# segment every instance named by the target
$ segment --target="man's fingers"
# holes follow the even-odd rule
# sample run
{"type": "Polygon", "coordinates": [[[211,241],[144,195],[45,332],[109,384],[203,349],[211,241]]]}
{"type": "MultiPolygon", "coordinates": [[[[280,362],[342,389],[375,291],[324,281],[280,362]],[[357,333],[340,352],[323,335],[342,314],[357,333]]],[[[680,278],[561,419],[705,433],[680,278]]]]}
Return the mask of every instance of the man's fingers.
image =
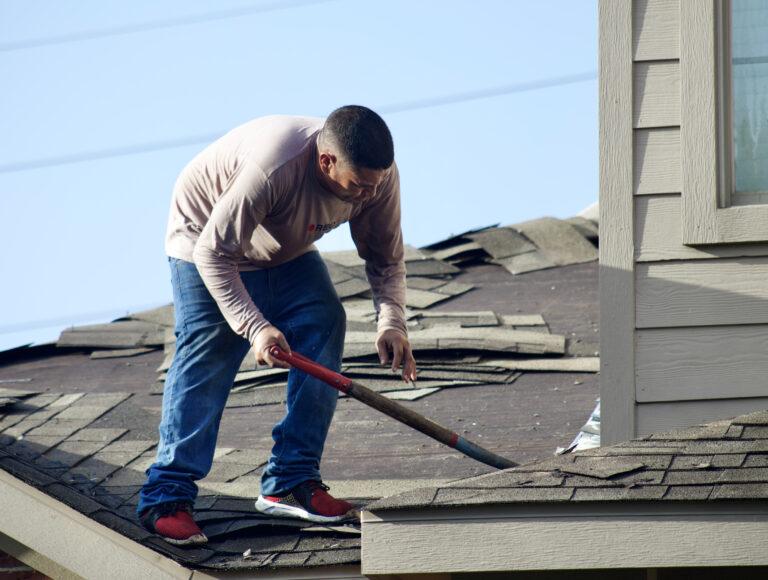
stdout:
{"type": "Polygon", "coordinates": [[[381,365],[387,364],[389,357],[386,341],[379,339],[376,344],[377,349],[381,365]]]}
{"type": "Polygon", "coordinates": [[[266,346],[266,348],[264,357],[267,363],[270,367],[274,367],[287,368],[285,369],[291,368],[289,364],[273,356],[268,352],[272,345],[266,346]]]}
{"type": "Polygon", "coordinates": [[[416,381],[416,364],[410,347],[406,347],[405,360],[403,371],[403,376],[404,380],[412,382],[416,381]]]}
{"type": "Polygon", "coordinates": [[[403,360],[403,344],[400,342],[396,342],[392,345],[393,351],[392,371],[397,372],[401,365],[403,360]]]}
{"type": "Polygon", "coordinates": [[[254,348],[256,352],[256,359],[259,364],[266,364],[271,367],[290,368],[289,364],[275,357],[270,352],[270,348],[276,346],[288,354],[292,353],[290,347],[283,333],[274,327],[270,326],[261,331],[257,338],[256,344],[254,348]]]}
{"type": "Polygon", "coordinates": [[[277,345],[284,351],[288,354],[290,354],[291,350],[289,345],[284,335],[281,333],[277,338],[277,345]]]}

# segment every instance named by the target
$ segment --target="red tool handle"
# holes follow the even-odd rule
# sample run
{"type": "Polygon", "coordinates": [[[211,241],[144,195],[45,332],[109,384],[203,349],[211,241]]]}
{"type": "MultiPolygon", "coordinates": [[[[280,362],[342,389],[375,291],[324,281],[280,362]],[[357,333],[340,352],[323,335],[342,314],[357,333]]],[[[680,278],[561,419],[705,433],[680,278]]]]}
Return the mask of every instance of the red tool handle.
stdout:
{"type": "Polygon", "coordinates": [[[514,467],[519,464],[481,447],[408,408],[346,377],[319,364],[296,352],[287,353],[275,345],[269,348],[270,355],[326,383],[332,387],[395,419],[472,458],[499,469],[514,467]]]}
{"type": "Polygon", "coordinates": [[[308,358],[296,352],[289,353],[276,346],[272,346],[269,350],[270,355],[314,377],[319,379],[340,391],[348,393],[352,380],[315,362],[308,358]]]}

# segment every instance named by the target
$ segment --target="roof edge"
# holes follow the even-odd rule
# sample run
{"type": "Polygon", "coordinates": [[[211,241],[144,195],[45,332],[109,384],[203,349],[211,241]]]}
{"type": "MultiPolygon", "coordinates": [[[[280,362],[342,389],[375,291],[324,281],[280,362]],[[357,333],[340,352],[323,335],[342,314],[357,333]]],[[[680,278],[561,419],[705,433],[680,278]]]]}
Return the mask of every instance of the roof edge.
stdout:
{"type": "Polygon", "coordinates": [[[118,568],[134,571],[138,578],[172,578],[189,579],[193,571],[152,550],[137,543],[102,525],[0,469],[0,512],[4,514],[0,521],[0,532],[46,559],[78,576],[87,577],[107,577],[118,568]]]}
{"type": "Polygon", "coordinates": [[[338,565],[340,566],[317,567],[302,569],[293,568],[281,570],[255,569],[238,571],[210,570],[195,570],[189,580],[244,580],[248,579],[271,580],[367,580],[366,576],[361,575],[360,565],[338,565]]]}
{"type": "Polygon", "coordinates": [[[388,511],[378,514],[363,512],[363,574],[400,574],[637,568],[768,565],[768,554],[764,550],[768,537],[768,505],[757,502],[691,502],[666,505],[650,502],[615,504],[600,503],[535,505],[481,506],[437,511],[433,510],[388,511]],[[420,558],[403,557],[416,552],[420,558]]]}

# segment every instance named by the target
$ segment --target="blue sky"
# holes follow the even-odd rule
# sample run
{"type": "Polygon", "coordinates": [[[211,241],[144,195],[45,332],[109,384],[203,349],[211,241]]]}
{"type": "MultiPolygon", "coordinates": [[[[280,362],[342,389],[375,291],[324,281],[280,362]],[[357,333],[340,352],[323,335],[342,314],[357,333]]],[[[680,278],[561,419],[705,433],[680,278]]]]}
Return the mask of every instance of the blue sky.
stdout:
{"type": "MultiPolygon", "coordinates": [[[[89,0],[10,0],[0,4],[0,68],[4,89],[0,94],[0,273],[0,349],[55,338],[66,325],[108,320],[128,311],[169,302],[171,291],[162,244],[171,188],[180,170],[204,143],[82,162],[20,169],[18,165],[87,153],[221,133],[256,116],[278,113],[323,116],[337,106],[355,103],[378,108],[475,92],[595,72],[597,67],[596,8],[594,0],[386,0],[271,1],[187,0],[112,2],[89,0]],[[241,11],[235,16],[115,35],[116,29],[221,13],[241,11]],[[47,44],[35,43],[95,31],[113,31],[111,35],[47,44]]],[[[546,215],[567,218],[597,200],[597,81],[589,80],[383,115],[393,131],[402,183],[404,235],[407,243],[421,246],[473,227],[497,223],[513,223],[546,215]]],[[[321,250],[352,248],[346,226],[321,240],[321,250]]]]}

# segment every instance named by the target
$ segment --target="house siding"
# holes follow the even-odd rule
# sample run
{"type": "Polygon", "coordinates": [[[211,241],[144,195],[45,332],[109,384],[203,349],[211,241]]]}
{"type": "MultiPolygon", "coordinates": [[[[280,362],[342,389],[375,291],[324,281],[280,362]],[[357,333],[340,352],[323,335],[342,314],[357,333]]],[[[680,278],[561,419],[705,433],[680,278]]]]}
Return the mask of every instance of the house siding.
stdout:
{"type": "MultiPolygon", "coordinates": [[[[633,339],[621,359],[633,365],[632,387],[634,414],[630,422],[626,417],[626,402],[619,402],[616,390],[628,396],[626,385],[617,386],[608,375],[601,378],[603,432],[605,444],[765,407],[768,390],[768,243],[695,246],[683,245],[683,153],[681,149],[682,109],[698,105],[681,101],[681,69],[687,65],[680,60],[681,3],[716,0],[635,0],[622,6],[624,11],[631,10],[632,28],[632,193],[617,187],[601,187],[601,204],[617,202],[609,198],[627,194],[632,196],[631,235],[611,236],[600,244],[625,244],[633,254],[631,295],[622,306],[634,308],[633,339]]],[[[617,327],[627,320],[604,308],[602,332],[608,341],[626,331],[617,327]]],[[[625,226],[606,220],[601,225],[601,234],[625,226]]],[[[601,67],[601,74],[609,83],[618,77],[601,67]]],[[[608,33],[608,24],[601,25],[601,36],[608,33]]],[[[611,175],[602,175],[607,182],[616,181],[611,175]]],[[[601,144],[606,130],[601,124],[601,144]]],[[[623,307],[613,299],[614,308],[623,307]]]]}

